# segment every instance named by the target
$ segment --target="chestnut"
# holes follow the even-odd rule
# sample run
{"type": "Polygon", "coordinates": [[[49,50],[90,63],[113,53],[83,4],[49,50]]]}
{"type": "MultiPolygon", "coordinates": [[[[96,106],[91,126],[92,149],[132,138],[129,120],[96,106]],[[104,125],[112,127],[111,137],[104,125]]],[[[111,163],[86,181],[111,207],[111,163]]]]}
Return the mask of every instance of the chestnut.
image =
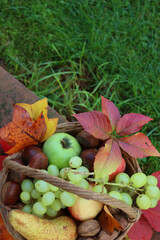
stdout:
{"type": "Polygon", "coordinates": [[[23,158],[26,164],[28,164],[32,156],[34,156],[36,153],[41,152],[42,152],[41,148],[40,148],[36,146],[28,146],[30,147],[26,147],[23,152],[22,154],[22,158],[23,158]]]}
{"type": "Polygon", "coordinates": [[[97,149],[86,149],[82,151],[80,155],[81,159],[82,157],[82,162],[84,166],[86,166],[89,170],[91,173],[93,170],[93,166],[96,154],[97,154],[97,149]]]}
{"type": "Polygon", "coordinates": [[[94,148],[98,146],[99,144],[99,139],[96,138],[87,132],[83,130],[84,131],[79,132],[76,137],[77,141],[85,148],[94,148]]]}
{"type": "Polygon", "coordinates": [[[3,185],[2,190],[2,202],[6,205],[12,205],[17,204],[18,201],[20,196],[21,190],[21,188],[19,184],[13,181],[8,181],[3,185]]]}
{"type": "Polygon", "coordinates": [[[48,159],[46,155],[42,152],[38,152],[36,153],[30,158],[29,163],[29,167],[37,169],[46,169],[48,166],[48,159]]]}
{"type": "MultiPolygon", "coordinates": [[[[18,172],[12,171],[11,171],[10,175],[10,179],[13,181],[17,183],[20,183],[27,177],[23,174],[18,172]]],[[[24,161],[22,159],[18,158],[12,160],[15,161],[15,162],[20,164],[23,165],[24,165],[24,161]]]]}

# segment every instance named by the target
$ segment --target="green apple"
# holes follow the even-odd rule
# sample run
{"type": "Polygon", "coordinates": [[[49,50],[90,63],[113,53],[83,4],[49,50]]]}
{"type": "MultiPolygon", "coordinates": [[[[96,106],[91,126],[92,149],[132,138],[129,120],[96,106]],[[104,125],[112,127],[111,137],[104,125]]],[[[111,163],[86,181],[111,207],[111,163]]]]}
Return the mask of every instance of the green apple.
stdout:
{"type": "Polygon", "coordinates": [[[43,146],[43,152],[47,155],[49,163],[49,164],[53,164],[57,166],[60,169],[64,168],[69,166],[69,161],[71,157],[75,156],[79,156],[79,155],[81,151],[81,147],[77,140],[74,137],[67,133],[56,133],[54,134],[46,140],[43,146]]]}

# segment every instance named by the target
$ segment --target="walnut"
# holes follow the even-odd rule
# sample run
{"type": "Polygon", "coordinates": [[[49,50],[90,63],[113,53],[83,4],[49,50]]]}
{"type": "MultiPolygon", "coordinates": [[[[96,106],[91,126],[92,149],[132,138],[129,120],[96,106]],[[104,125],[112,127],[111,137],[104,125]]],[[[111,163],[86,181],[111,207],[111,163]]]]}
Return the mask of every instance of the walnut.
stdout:
{"type": "Polygon", "coordinates": [[[113,215],[115,219],[119,222],[124,230],[125,230],[129,223],[128,222],[126,218],[121,214],[115,214],[113,215]]]}
{"type": "Polygon", "coordinates": [[[98,221],[93,219],[89,220],[87,220],[82,222],[78,227],[78,234],[81,236],[87,237],[96,235],[100,230],[100,225],[98,221]]]}
{"type": "Polygon", "coordinates": [[[115,230],[114,230],[112,234],[110,235],[104,231],[102,230],[101,230],[98,236],[97,240],[113,240],[119,235],[119,231],[115,230]]]}

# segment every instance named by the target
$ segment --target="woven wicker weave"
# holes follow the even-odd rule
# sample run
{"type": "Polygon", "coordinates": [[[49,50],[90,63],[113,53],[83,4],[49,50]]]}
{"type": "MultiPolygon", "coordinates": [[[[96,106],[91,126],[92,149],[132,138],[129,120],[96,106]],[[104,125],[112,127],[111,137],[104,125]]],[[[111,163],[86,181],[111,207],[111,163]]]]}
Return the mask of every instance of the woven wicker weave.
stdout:
{"type": "MultiPolygon", "coordinates": [[[[0,175],[0,206],[1,206],[0,210],[5,223],[7,229],[14,238],[16,240],[24,240],[24,238],[19,234],[11,227],[7,218],[7,214],[11,209],[3,204],[1,197],[1,193],[3,185],[7,181],[10,171],[20,172],[26,175],[26,176],[44,180],[56,186],[72,193],[74,193],[81,197],[98,201],[103,203],[107,205],[111,205],[116,208],[118,208],[128,215],[128,219],[129,223],[127,227],[115,240],[120,240],[124,238],[124,237],[132,226],[139,218],[141,213],[137,208],[131,207],[125,203],[116,199],[112,198],[105,194],[101,194],[93,192],[89,190],[84,189],[64,180],[57,177],[51,176],[45,173],[40,170],[21,165],[11,160],[21,155],[20,152],[8,157],[4,160],[3,165],[4,167],[0,175]]],[[[136,172],[142,172],[136,159],[131,157],[125,153],[122,154],[126,162],[126,172],[130,175],[136,172]]],[[[58,124],[56,132],[63,132],[76,133],[83,129],[78,122],[74,122],[72,123],[68,123],[58,124]]]]}

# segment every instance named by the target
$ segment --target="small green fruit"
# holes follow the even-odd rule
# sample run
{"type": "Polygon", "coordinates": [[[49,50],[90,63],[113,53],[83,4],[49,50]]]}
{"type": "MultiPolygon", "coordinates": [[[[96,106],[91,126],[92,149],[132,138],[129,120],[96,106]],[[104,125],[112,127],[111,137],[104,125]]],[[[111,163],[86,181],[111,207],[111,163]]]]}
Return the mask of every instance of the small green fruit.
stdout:
{"type": "Polygon", "coordinates": [[[57,133],[53,135],[46,140],[43,146],[43,152],[47,155],[49,163],[49,164],[53,164],[57,166],[60,169],[64,168],[69,166],[69,161],[71,157],[75,156],[79,156],[79,155],[81,151],[81,147],[77,140],[72,136],[70,134],[64,133],[57,133]]]}

